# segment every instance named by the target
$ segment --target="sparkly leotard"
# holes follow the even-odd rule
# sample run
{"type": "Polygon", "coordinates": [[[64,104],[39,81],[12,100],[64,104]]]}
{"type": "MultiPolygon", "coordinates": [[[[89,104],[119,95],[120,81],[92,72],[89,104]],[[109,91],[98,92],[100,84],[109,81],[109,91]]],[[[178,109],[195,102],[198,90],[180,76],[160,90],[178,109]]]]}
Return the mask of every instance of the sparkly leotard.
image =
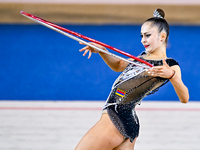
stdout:
{"type": "MultiPolygon", "coordinates": [[[[143,98],[148,95],[155,92],[156,91],[163,85],[169,81],[168,79],[159,77],[153,77],[149,75],[148,74],[146,70],[140,67],[138,67],[132,64],[129,64],[116,80],[113,85],[112,89],[108,97],[103,110],[105,111],[106,110],[109,116],[113,123],[121,134],[126,138],[129,138],[131,142],[139,135],[139,121],[135,111],[135,106],[142,101],[143,98]]],[[[155,66],[163,65],[163,64],[162,60],[145,60],[145,59],[141,57],[141,58],[155,66]]],[[[165,60],[169,66],[178,65],[178,63],[173,59],[169,58],[165,60]]]]}

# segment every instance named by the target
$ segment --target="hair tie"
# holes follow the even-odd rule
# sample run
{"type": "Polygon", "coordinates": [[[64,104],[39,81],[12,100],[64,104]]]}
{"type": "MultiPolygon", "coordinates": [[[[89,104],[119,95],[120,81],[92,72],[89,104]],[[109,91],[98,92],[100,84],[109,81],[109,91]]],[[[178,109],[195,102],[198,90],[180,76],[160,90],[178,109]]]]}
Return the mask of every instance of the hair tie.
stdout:
{"type": "Polygon", "coordinates": [[[168,78],[169,80],[173,78],[176,72],[174,71],[176,70],[172,70],[175,72],[168,78]]]}
{"type": "Polygon", "coordinates": [[[156,17],[164,19],[160,14],[157,9],[156,9],[153,14],[154,17],[156,17]]]}

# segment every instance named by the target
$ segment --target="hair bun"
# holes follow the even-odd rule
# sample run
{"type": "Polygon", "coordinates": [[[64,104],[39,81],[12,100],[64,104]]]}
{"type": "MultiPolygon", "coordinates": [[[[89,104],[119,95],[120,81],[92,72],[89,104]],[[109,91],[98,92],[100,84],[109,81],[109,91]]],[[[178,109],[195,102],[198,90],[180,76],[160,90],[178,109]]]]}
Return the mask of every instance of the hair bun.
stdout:
{"type": "Polygon", "coordinates": [[[164,19],[165,15],[165,14],[163,10],[158,8],[158,9],[155,10],[153,14],[154,17],[156,17],[164,19]]]}

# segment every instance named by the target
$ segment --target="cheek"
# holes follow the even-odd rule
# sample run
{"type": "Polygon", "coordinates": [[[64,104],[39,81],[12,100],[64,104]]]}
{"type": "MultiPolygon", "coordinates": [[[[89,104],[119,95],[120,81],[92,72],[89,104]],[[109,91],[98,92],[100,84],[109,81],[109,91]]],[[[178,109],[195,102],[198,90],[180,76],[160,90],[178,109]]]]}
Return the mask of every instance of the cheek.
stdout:
{"type": "Polygon", "coordinates": [[[156,36],[152,36],[149,40],[150,43],[151,41],[151,44],[155,44],[158,43],[158,37],[156,36]]]}

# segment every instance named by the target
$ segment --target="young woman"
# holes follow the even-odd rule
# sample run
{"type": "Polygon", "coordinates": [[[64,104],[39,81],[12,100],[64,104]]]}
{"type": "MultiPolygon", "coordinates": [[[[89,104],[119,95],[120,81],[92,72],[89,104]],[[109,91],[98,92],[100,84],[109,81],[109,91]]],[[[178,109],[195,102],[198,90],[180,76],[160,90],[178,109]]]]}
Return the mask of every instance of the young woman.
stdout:
{"type": "MultiPolygon", "coordinates": [[[[138,138],[139,131],[139,121],[135,111],[135,106],[146,96],[153,93],[159,89],[164,84],[169,81],[171,82],[179,98],[182,103],[187,103],[189,99],[189,94],[187,88],[182,81],[181,76],[181,71],[178,62],[171,58],[168,58],[166,54],[166,47],[169,34],[169,26],[164,17],[164,13],[161,9],[157,9],[154,13],[154,17],[146,20],[143,24],[141,28],[141,43],[145,46],[145,51],[138,57],[154,65],[154,67],[150,69],[146,70],[126,62],[102,52],[96,50],[88,46],[81,49],[80,52],[84,51],[83,57],[89,52],[88,58],[90,58],[92,53],[98,53],[103,59],[109,67],[115,71],[119,72],[123,71],[121,75],[118,77],[113,85],[110,95],[109,95],[104,108],[101,119],[90,129],[82,139],[77,146],[75,150],[133,150],[137,136],[138,138]]],[[[92,44],[94,45],[105,50],[106,50],[103,46],[93,43],[92,44]]],[[[136,61],[131,59],[129,60],[136,61]]]]}

